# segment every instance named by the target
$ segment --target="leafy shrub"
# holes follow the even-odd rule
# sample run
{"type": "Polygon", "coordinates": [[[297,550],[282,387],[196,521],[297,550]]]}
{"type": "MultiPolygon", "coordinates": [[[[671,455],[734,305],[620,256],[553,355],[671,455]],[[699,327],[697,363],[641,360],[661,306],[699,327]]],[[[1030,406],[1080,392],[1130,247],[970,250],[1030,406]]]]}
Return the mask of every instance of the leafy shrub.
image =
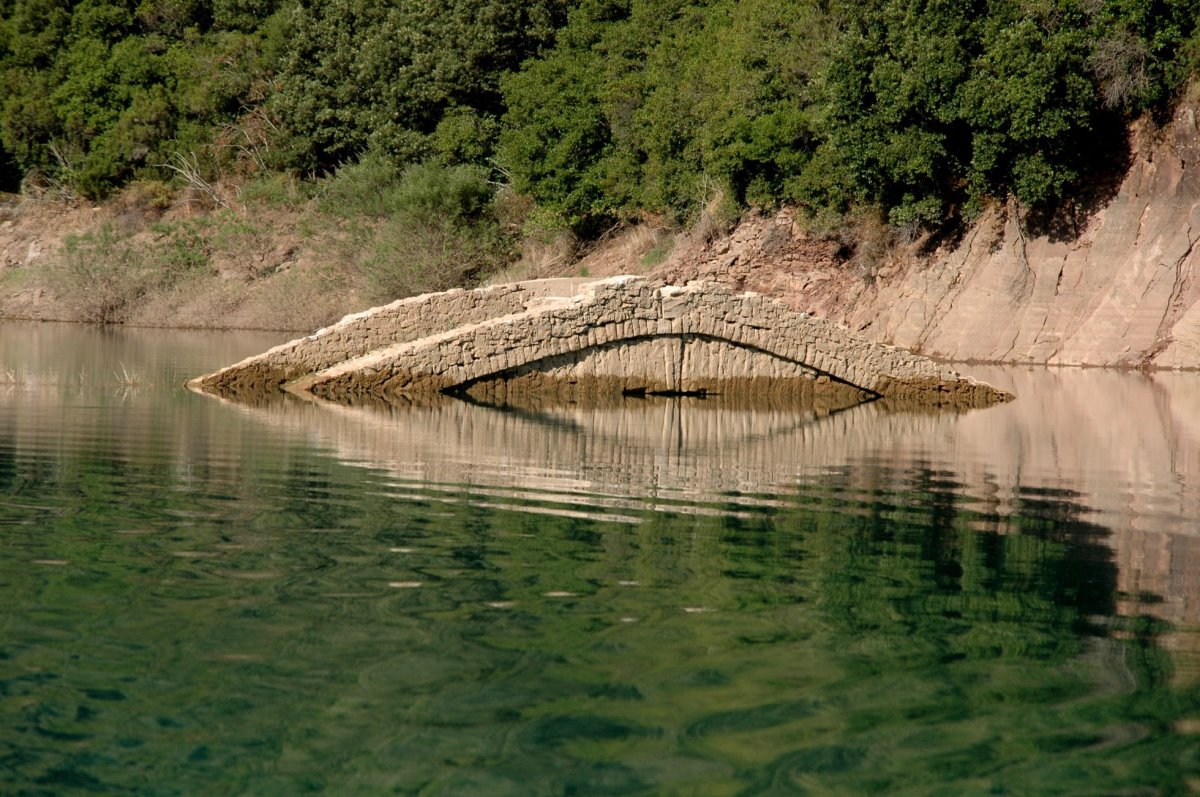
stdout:
{"type": "Polygon", "coordinates": [[[374,152],[359,162],[344,167],[328,180],[319,202],[323,212],[349,220],[353,249],[348,254],[361,269],[371,298],[380,301],[421,292],[444,289],[468,282],[509,262],[513,256],[513,233],[503,229],[498,216],[494,190],[481,167],[464,165],[444,166],[434,163],[415,164],[399,171],[384,157],[374,152]]]}
{"type": "Polygon", "coordinates": [[[240,188],[240,199],[245,202],[276,208],[294,208],[311,198],[310,193],[311,185],[300,181],[293,175],[286,173],[273,172],[261,175],[242,184],[240,188]]]}
{"type": "Polygon", "coordinates": [[[99,323],[116,323],[124,320],[126,312],[136,301],[152,291],[170,288],[209,271],[208,242],[201,222],[151,225],[154,239],[147,241],[120,233],[112,223],[104,224],[95,232],[66,238],[63,249],[50,271],[49,278],[52,289],[84,321],[99,323]]]}
{"type": "Polygon", "coordinates": [[[340,167],[334,175],[323,182],[319,190],[319,207],[326,213],[345,218],[365,217],[379,219],[392,214],[396,209],[393,197],[399,178],[399,171],[389,159],[376,152],[372,152],[355,162],[340,167]]]}
{"type": "Polygon", "coordinates": [[[473,282],[483,275],[501,268],[512,260],[511,243],[500,236],[496,227],[485,223],[462,224],[445,217],[432,217],[422,220],[398,219],[390,220],[378,229],[362,263],[369,293],[372,299],[382,301],[427,292],[444,290],[473,282]]]}
{"type": "Polygon", "coordinates": [[[398,213],[414,221],[428,221],[444,218],[460,223],[482,221],[485,214],[490,216],[493,188],[486,181],[484,170],[480,167],[464,165],[448,167],[427,163],[408,167],[401,175],[392,198],[398,213]]]}
{"type": "Polygon", "coordinates": [[[396,168],[389,159],[378,153],[370,153],[360,161],[343,167],[323,185],[320,204],[323,211],[345,218],[363,217],[377,219],[400,215],[413,220],[425,220],[437,217],[446,217],[458,221],[469,221],[478,218],[490,205],[493,193],[482,167],[463,165],[445,167],[434,163],[415,164],[402,170],[396,168]]]}
{"type": "Polygon", "coordinates": [[[146,292],[150,278],[148,266],[128,240],[119,236],[111,225],[104,225],[95,233],[67,238],[56,266],[50,273],[50,284],[55,293],[73,309],[81,320],[99,323],[109,323],[121,320],[123,312],[128,305],[146,292]]]}

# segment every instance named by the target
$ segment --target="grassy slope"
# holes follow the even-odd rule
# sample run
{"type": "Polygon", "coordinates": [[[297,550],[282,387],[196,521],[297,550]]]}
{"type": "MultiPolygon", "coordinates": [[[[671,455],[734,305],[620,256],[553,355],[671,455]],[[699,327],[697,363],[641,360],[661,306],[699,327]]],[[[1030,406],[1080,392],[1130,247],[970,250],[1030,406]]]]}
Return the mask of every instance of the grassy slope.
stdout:
{"type": "Polygon", "coordinates": [[[377,219],[333,213],[320,199],[301,196],[293,185],[220,186],[221,204],[197,192],[150,184],[135,185],[106,203],[96,204],[54,197],[8,197],[0,206],[0,318],[105,323],[182,328],[312,330],[347,314],[412,293],[481,283],[567,275],[599,276],[651,269],[672,249],[675,232],[649,224],[622,230],[581,251],[567,234],[526,236],[518,251],[498,252],[495,261],[472,273],[445,266],[457,256],[453,240],[428,241],[429,231],[414,237],[377,219]],[[376,272],[386,265],[390,279],[381,283],[376,272]],[[430,264],[430,247],[438,249],[437,261],[430,264]]]}

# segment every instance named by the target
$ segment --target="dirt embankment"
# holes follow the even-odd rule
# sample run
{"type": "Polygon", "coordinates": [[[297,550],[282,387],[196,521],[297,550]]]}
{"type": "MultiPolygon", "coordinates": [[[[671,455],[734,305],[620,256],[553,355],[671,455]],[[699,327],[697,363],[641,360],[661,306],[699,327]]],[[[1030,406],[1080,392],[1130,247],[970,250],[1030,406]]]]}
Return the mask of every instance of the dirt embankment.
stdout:
{"type": "Polygon", "coordinates": [[[742,223],[731,235],[702,245],[680,247],[660,271],[666,278],[679,281],[704,277],[780,297],[793,307],[837,320],[878,340],[947,360],[1131,367],[1200,368],[1200,134],[1196,104],[1181,106],[1170,124],[1161,129],[1137,128],[1131,132],[1129,165],[1095,206],[1049,220],[1031,219],[1013,205],[990,209],[957,241],[922,254],[920,242],[886,247],[846,257],[835,244],[806,237],[788,210],[742,223]]]}
{"type": "Polygon", "coordinates": [[[169,203],[147,206],[146,198],[127,194],[103,204],[12,197],[0,203],[0,319],[85,322],[106,321],[138,326],[179,328],[312,330],[366,304],[349,270],[336,267],[341,244],[311,233],[304,209],[217,207],[196,201],[185,192],[169,195],[169,203]]]}

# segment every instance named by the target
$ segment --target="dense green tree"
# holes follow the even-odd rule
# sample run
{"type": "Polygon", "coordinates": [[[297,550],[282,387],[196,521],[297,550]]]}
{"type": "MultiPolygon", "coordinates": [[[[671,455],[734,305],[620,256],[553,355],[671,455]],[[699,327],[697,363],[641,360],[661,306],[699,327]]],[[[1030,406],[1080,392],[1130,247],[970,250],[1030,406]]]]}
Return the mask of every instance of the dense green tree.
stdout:
{"type": "Polygon", "coordinates": [[[558,46],[540,59],[527,63],[521,71],[510,76],[503,87],[509,110],[501,136],[502,160],[512,172],[517,190],[528,194],[577,224],[591,214],[605,215],[632,200],[608,180],[609,158],[615,149],[601,94],[608,84],[603,70],[614,65],[601,42],[604,31],[628,12],[617,3],[602,1],[585,3],[572,11],[570,25],[562,32],[558,46]]]}
{"type": "Polygon", "coordinates": [[[964,82],[977,50],[974,33],[983,4],[933,0],[875,0],[861,4],[845,2],[834,5],[840,29],[835,48],[824,71],[826,155],[822,168],[835,164],[836,181],[824,175],[809,175],[810,184],[819,185],[823,179],[833,191],[812,195],[813,200],[844,206],[856,200],[875,202],[891,209],[894,222],[928,221],[941,217],[943,197],[952,190],[965,158],[966,137],[958,110],[957,88],[964,82]]]}
{"type": "Polygon", "coordinates": [[[813,127],[811,82],[821,63],[826,16],[812,3],[782,4],[755,0],[713,3],[701,13],[693,8],[679,15],[650,54],[645,68],[646,100],[634,115],[634,142],[645,154],[643,201],[650,205],[688,209],[703,200],[713,180],[732,191],[739,201],[768,205],[787,193],[787,179],[802,169],[818,137],[813,127]]]}
{"type": "Polygon", "coordinates": [[[982,54],[974,60],[970,78],[962,85],[962,115],[971,129],[971,161],[966,174],[973,195],[1000,196],[1010,191],[1027,204],[1043,203],[1058,198],[1084,167],[1080,158],[1093,149],[1088,139],[1100,127],[1096,90],[1085,69],[1090,44],[1085,16],[1074,3],[1050,2],[1034,5],[1005,4],[988,18],[982,28],[982,54]]]}
{"type": "Polygon", "coordinates": [[[646,210],[686,222],[717,196],[747,206],[796,201],[815,212],[840,214],[857,205],[878,209],[895,225],[933,225],[989,200],[1014,196],[1027,206],[1051,207],[1122,146],[1127,121],[1145,112],[1163,115],[1197,67],[1200,46],[1193,0],[538,0],[387,0],[0,0],[0,185],[11,187],[31,172],[96,197],[139,175],[164,175],[163,165],[182,153],[216,171],[246,120],[258,120],[263,146],[255,165],[324,176],[369,156],[397,167],[428,161],[443,167],[482,165],[586,236],[646,210]]]}
{"type": "Polygon", "coordinates": [[[563,0],[540,0],[532,3],[509,0],[440,0],[434,3],[406,0],[381,4],[359,0],[305,0],[296,11],[293,36],[278,77],[278,91],[271,104],[285,125],[291,165],[322,172],[359,157],[369,146],[400,161],[413,161],[435,154],[447,160],[487,157],[502,104],[498,86],[501,74],[516,67],[549,41],[565,12],[563,0]]]}
{"type": "MultiPolygon", "coordinates": [[[[172,152],[191,152],[209,141],[215,127],[234,118],[251,98],[253,88],[271,68],[266,60],[263,34],[243,31],[254,14],[272,15],[274,1],[227,8],[202,0],[147,0],[141,3],[91,0],[72,4],[53,0],[15,0],[4,20],[4,48],[0,61],[6,89],[0,101],[0,141],[24,171],[39,170],[88,195],[98,197],[140,172],[167,161],[172,152]]],[[[261,30],[272,30],[261,18],[255,25],[261,30]]]]}
{"type": "Polygon", "coordinates": [[[1093,17],[1093,38],[1088,65],[1099,82],[1103,100],[1107,106],[1139,111],[1161,105],[1197,66],[1200,44],[1197,33],[1198,8],[1189,0],[1109,0],[1087,6],[1093,17]]]}
{"type": "Polygon", "coordinates": [[[815,3],[732,2],[690,3],[677,0],[635,0],[627,3],[595,1],[577,5],[555,48],[508,79],[504,86],[508,110],[501,138],[501,155],[519,187],[578,227],[645,208],[687,218],[717,190],[729,190],[740,200],[763,202],[786,196],[788,181],[805,163],[815,136],[809,114],[811,80],[820,64],[824,17],[815,3]]]}
{"type": "Polygon", "coordinates": [[[876,0],[832,4],[839,33],[824,74],[827,139],[817,160],[821,171],[804,175],[810,201],[843,209],[854,201],[881,205],[895,224],[940,222],[951,206],[1013,195],[1028,206],[1056,203],[1090,169],[1104,166],[1103,154],[1119,148],[1126,118],[1168,98],[1194,64],[1186,39],[1195,35],[1195,10],[1180,2],[1089,3],[1078,0],[876,0]]]}
{"type": "Polygon", "coordinates": [[[1196,14],[1185,0],[1123,0],[1109,4],[1076,0],[880,0],[783,3],[661,0],[593,1],[576,5],[554,48],[507,79],[501,154],[517,186],[579,228],[646,209],[687,218],[717,187],[746,205],[798,200],[815,211],[844,212],[856,204],[879,207],[893,224],[922,226],[1010,193],[1027,206],[1051,206],[1121,145],[1126,120],[1145,109],[1164,106],[1196,64],[1196,14]]]}

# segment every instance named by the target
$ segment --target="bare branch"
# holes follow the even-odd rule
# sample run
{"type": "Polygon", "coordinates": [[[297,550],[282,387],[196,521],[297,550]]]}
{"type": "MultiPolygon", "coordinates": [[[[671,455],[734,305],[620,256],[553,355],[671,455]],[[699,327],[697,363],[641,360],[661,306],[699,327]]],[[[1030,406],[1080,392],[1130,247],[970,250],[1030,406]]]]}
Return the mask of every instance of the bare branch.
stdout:
{"type": "Polygon", "coordinates": [[[225,208],[230,208],[229,204],[216,190],[212,184],[202,177],[197,157],[193,151],[190,155],[190,160],[181,153],[174,153],[175,163],[162,163],[157,166],[169,169],[182,177],[191,187],[207,196],[218,205],[225,208]]]}

